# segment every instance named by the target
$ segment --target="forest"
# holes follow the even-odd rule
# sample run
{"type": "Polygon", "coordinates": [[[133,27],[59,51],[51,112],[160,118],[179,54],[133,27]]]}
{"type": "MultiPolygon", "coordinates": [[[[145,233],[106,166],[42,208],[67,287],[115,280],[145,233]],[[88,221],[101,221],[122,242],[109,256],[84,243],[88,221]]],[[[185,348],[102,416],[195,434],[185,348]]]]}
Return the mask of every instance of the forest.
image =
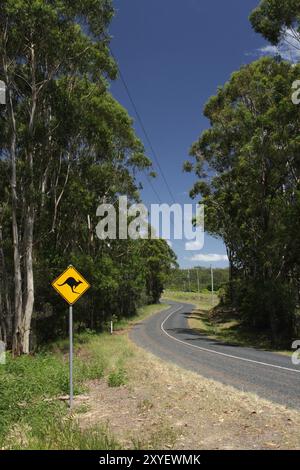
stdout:
{"type": "MultiPolygon", "coordinates": [[[[118,196],[126,194],[130,203],[140,202],[140,176],[143,172],[149,179],[155,176],[150,159],[136,134],[129,114],[110,93],[110,83],[118,77],[118,67],[110,51],[109,26],[115,12],[111,0],[60,0],[46,1],[5,0],[1,2],[0,23],[0,80],[6,84],[6,106],[0,106],[0,338],[15,355],[27,354],[41,344],[67,334],[67,308],[51,287],[51,282],[72,262],[93,285],[89,295],[78,303],[77,328],[100,330],[112,316],[132,316],[140,305],[158,302],[164,287],[176,288],[178,280],[176,256],[165,240],[128,240],[100,241],[95,234],[97,206],[102,203],[118,204],[118,196]]],[[[299,244],[300,186],[300,106],[295,104],[293,86],[300,78],[299,52],[300,46],[299,22],[300,0],[262,0],[250,16],[251,25],[279,52],[272,57],[263,57],[234,72],[228,82],[207,102],[204,113],[210,125],[193,145],[190,152],[192,159],[183,165],[186,171],[195,173],[197,179],[190,195],[205,204],[207,233],[225,242],[229,261],[229,281],[225,287],[222,272],[216,286],[226,288],[225,302],[236,310],[244,323],[252,327],[269,331],[274,343],[288,342],[300,332],[299,297],[300,293],[299,244]],[[287,42],[293,51],[288,61],[282,47],[287,42]]],[[[192,270],[193,279],[186,278],[186,289],[198,289],[197,270],[192,270]]],[[[208,288],[209,279],[202,281],[201,288],[208,288]]]]}
{"type": "Polygon", "coordinates": [[[126,194],[130,203],[140,201],[138,176],[143,172],[152,177],[151,162],[133,128],[133,123],[127,112],[111,95],[108,84],[118,76],[117,65],[110,53],[108,28],[114,13],[110,0],[66,0],[46,1],[6,0],[1,2],[0,23],[0,78],[7,87],[6,106],[1,106],[0,134],[0,338],[15,355],[27,354],[39,345],[65,335],[67,331],[67,307],[51,287],[51,283],[71,262],[88,280],[92,287],[88,296],[78,303],[76,317],[76,329],[89,328],[98,332],[112,315],[120,317],[134,315],[138,306],[158,301],[163,288],[163,282],[170,269],[176,265],[175,255],[164,240],[131,240],[99,241],[95,234],[97,206],[102,203],[118,204],[118,195],[126,194]]]}

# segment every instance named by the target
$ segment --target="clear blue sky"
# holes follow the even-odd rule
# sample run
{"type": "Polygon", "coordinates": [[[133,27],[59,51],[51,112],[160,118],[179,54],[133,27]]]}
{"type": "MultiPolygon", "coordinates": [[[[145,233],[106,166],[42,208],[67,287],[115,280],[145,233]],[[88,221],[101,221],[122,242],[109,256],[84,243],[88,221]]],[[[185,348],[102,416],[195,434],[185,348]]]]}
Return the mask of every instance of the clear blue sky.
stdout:
{"type": "MultiPolygon", "coordinates": [[[[187,159],[190,146],[209,124],[202,114],[204,104],[217,88],[228,80],[232,72],[236,70],[242,65],[258,58],[260,49],[265,45],[265,41],[258,35],[252,31],[248,18],[249,14],[258,4],[258,0],[115,0],[116,15],[110,30],[113,37],[112,48],[146,128],[177,203],[191,203],[188,194],[195,181],[195,175],[182,173],[183,162],[187,159]]],[[[196,262],[191,259],[196,255],[222,255],[226,253],[223,243],[206,235],[204,248],[198,252],[185,251],[185,241],[173,241],[173,248],[182,267],[191,267],[197,265],[208,266],[211,262],[196,262]]],[[[134,119],[137,133],[143,141],[148,155],[153,158],[122,83],[119,79],[111,85],[112,94],[126,107],[134,119]]],[[[141,176],[144,189],[142,193],[143,201],[148,205],[157,202],[155,195],[145,177],[141,176]]],[[[172,202],[163,180],[160,176],[153,183],[162,201],[168,203],[172,202]]],[[[227,266],[227,261],[212,262],[216,267],[227,266]]]]}

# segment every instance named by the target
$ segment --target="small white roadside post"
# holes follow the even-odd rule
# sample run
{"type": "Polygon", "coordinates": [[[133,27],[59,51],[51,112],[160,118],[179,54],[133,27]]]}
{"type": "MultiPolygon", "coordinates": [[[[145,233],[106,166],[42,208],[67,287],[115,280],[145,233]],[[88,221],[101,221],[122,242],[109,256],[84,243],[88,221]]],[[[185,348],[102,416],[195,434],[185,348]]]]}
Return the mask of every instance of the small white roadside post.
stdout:
{"type": "Polygon", "coordinates": [[[213,268],[211,264],[211,300],[213,306],[214,303],[214,277],[213,268]]]}
{"type": "Polygon", "coordinates": [[[198,268],[196,268],[197,279],[198,293],[200,299],[200,287],[199,276],[199,272],[198,268]]]}

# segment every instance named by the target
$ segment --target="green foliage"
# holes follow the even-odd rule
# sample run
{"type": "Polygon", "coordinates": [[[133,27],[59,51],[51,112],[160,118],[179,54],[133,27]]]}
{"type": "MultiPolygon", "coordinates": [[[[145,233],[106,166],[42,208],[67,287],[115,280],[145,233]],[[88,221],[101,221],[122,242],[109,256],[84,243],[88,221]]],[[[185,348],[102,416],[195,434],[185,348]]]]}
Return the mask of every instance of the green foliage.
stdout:
{"type": "Polygon", "coordinates": [[[278,44],[283,37],[285,33],[286,28],[293,28],[299,32],[300,8],[300,4],[299,0],[262,0],[257,8],[251,13],[250,20],[255,31],[260,33],[273,44],[278,44]]]}
{"type": "MultiPolygon", "coordinates": [[[[25,316],[33,317],[31,323],[31,346],[33,348],[67,334],[67,311],[64,303],[51,288],[51,281],[72,262],[85,276],[93,288],[76,306],[76,331],[82,332],[85,328],[99,331],[112,314],[122,317],[134,315],[140,305],[159,298],[166,275],[176,257],[163,240],[153,242],[117,240],[111,242],[98,240],[95,231],[99,220],[95,214],[100,203],[114,204],[117,209],[117,197],[126,193],[129,203],[140,201],[138,175],[140,171],[152,171],[151,162],[145,154],[144,149],[133,128],[133,122],[126,110],[110,95],[107,80],[116,78],[117,68],[110,54],[108,27],[113,14],[111,0],[97,0],[69,1],[65,0],[43,1],[6,0],[1,4],[0,31],[0,54],[6,62],[0,72],[0,79],[6,81],[9,97],[7,109],[0,108],[0,150],[2,157],[0,161],[0,335],[11,347],[14,339],[24,336],[25,316]],[[28,295],[27,288],[28,272],[31,268],[31,254],[33,259],[34,285],[34,310],[25,308],[28,295]],[[15,159],[16,184],[12,185],[10,180],[13,169],[12,149],[14,140],[16,144],[15,159]],[[18,293],[21,312],[15,312],[15,298],[18,293]],[[15,204],[12,203],[12,186],[16,187],[15,204]],[[21,260],[18,275],[14,258],[21,260]],[[13,224],[16,235],[15,245],[11,236],[13,224]],[[29,227],[33,234],[32,244],[28,239],[29,227]],[[27,213],[34,214],[29,226],[27,213]],[[18,292],[16,279],[20,279],[21,288],[18,292]]],[[[23,349],[21,344],[15,351],[19,354],[23,349]]]]}
{"type": "Polygon", "coordinates": [[[281,280],[259,280],[253,279],[245,283],[240,280],[236,281],[235,289],[236,293],[236,300],[241,314],[245,324],[256,329],[264,329],[270,331],[270,336],[274,346],[290,346],[290,340],[295,332],[294,328],[297,293],[292,285],[281,280]]]}
{"type": "MultiPolygon", "coordinates": [[[[88,433],[82,432],[74,421],[66,419],[67,408],[65,402],[58,400],[58,397],[67,396],[69,392],[69,369],[67,357],[65,353],[68,349],[68,342],[63,339],[52,344],[51,347],[33,356],[23,356],[19,358],[12,358],[9,354],[6,366],[0,367],[0,447],[7,445],[17,449],[19,441],[19,448],[66,449],[87,449],[99,445],[99,449],[113,448],[117,445],[106,429],[93,429],[88,433]],[[22,439],[26,436],[26,442],[22,439]]],[[[92,332],[75,335],[74,382],[74,391],[76,395],[85,391],[85,381],[102,379],[106,374],[109,386],[116,387],[126,383],[126,371],[124,367],[124,360],[131,356],[132,352],[124,341],[122,337],[113,337],[104,334],[99,337],[92,332]]]]}
{"type": "Polygon", "coordinates": [[[172,269],[177,266],[176,257],[173,251],[164,240],[147,240],[141,242],[141,251],[143,254],[145,260],[143,270],[144,268],[146,283],[146,290],[149,304],[154,304],[158,303],[172,269]]]}
{"type": "Polygon", "coordinates": [[[23,362],[20,367],[25,375],[18,378],[13,375],[19,373],[19,359],[15,360],[14,365],[10,367],[10,377],[1,384],[1,414],[0,443],[2,448],[11,449],[59,450],[76,449],[86,450],[113,449],[120,448],[118,444],[105,427],[92,428],[87,431],[82,430],[74,419],[67,416],[66,404],[57,402],[55,398],[58,392],[64,392],[59,379],[60,361],[53,355],[51,368],[47,360],[40,363],[41,358],[38,356],[32,360],[32,364],[26,364],[25,368],[23,362]],[[32,387],[32,379],[34,379],[38,387],[32,387]],[[57,371],[52,374],[53,368],[57,371]]]}
{"type": "Polygon", "coordinates": [[[37,357],[23,357],[17,360],[8,356],[7,365],[0,368],[0,394],[1,398],[0,407],[0,440],[5,438],[5,435],[12,425],[21,422],[32,426],[39,425],[36,420],[41,420],[47,416],[59,416],[62,410],[63,405],[46,401],[49,398],[56,395],[61,395],[66,393],[66,384],[68,380],[68,371],[67,364],[53,356],[49,354],[42,354],[37,357]]]}
{"type": "MultiPolygon", "coordinates": [[[[66,401],[58,398],[64,398],[69,394],[68,343],[66,339],[56,341],[33,356],[23,356],[15,358],[8,354],[7,364],[0,367],[0,447],[7,449],[95,449],[100,450],[121,448],[106,427],[90,428],[86,430],[80,429],[75,418],[69,414],[66,401]]],[[[98,335],[90,331],[86,331],[74,337],[74,377],[75,395],[86,391],[86,381],[104,379],[112,387],[118,387],[127,383],[127,362],[134,354],[133,348],[123,335],[111,335],[104,333],[98,335]]],[[[148,306],[138,311],[140,315],[133,319],[137,321],[157,310],[163,306],[148,306]]],[[[129,322],[122,319],[123,328],[127,327],[129,322]]],[[[75,412],[82,412],[82,407],[76,407],[75,412]]]]}
{"type": "Polygon", "coordinates": [[[227,299],[237,308],[245,322],[252,320],[253,325],[269,327],[274,343],[282,337],[290,338],[294,330],[295,307],[299,299],[299,269],[300,263],[299,236],[299,182],[300,108],[291,102],[291,84],[299,77],[300,68],[285,62],[279,62],[269,58],[263,58],[234,73],[229,82],[219,89],[216,96],[210,99],[205,108],[205,116],[211,121],[211,126],[192,147],[191,154],[195,159],[194,169],[200,180],[193,189],[193,196],[201,195],[206,206],[206,230],[214,236],[222,238],[226,244],[230,263],[230,282],[227,299]]]}
{"type": "MultiPolygon", "coordinates": [[[[202,292],[211,292],[211,272],[210,268],[198,267],[191,269],[173,269],[168,277],[168,279],[165,284],[165,288],[169,290],[177,291],[190,292],[198,292],[199,289],[202,292]]],[[[229,277],[228,268],[220,269],[222,268],[214,269],[214,290],[217,291],[228,282],[229,277]]]]}

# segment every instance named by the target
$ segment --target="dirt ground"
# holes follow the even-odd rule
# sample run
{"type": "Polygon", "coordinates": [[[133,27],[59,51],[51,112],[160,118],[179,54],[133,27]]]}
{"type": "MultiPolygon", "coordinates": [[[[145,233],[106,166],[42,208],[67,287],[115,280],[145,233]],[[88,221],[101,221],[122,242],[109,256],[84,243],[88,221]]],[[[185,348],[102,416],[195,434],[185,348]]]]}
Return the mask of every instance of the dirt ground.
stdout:
{"type": "Polygon", "coordinates": [[[126,386],[110,388],[105,380],[89,382],[89,391],[84,402],[84,410],[78,400],[78,419],[83,428],[99,425],[107,425],[124,449],[185,449],[189,450],[210,449],[300,449],[300,412],[276,405],[261,399],[252,394],[240,392],[232,388],[204,378],[198,375],[162,361],[131,344],[134,352],[127,365],[128,382],[126,386]]]}

